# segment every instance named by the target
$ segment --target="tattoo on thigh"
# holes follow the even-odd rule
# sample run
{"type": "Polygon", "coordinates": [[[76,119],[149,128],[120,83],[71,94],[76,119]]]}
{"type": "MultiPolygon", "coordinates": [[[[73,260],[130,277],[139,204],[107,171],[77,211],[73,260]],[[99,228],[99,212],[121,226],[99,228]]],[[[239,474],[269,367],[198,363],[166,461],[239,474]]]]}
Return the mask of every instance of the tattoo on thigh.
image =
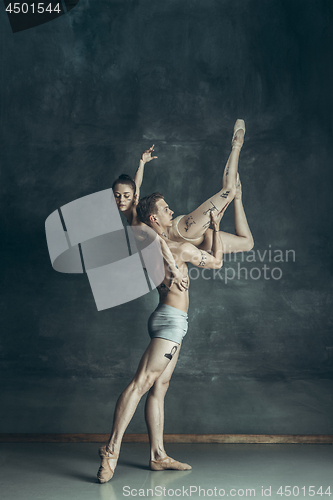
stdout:
{"type": "Polygon", "coordinates": [[[201,251],[200,254],[201,252],[201,260],[199,264],[198,263],[198,267],[204,267],[206,263],[207,257],[206,253],[201,251]]]}
{"type": "Polygon", "coordinates": [[[203,215],[205,215],[209,214],[213,211],[217,211],[218,210],[217,208],[211,200],[210,202],[212,206],[213,207],[208,208],[204,213],[203,211],[203,215]]]}
{"type": "Polygon", "coordinates": [[[225,198],[227,198],[230,192],[231,191],[227,191],[223,192],[220,196],[220,197],[225,198]]]}
{"type": "Polygon", "coordinates": [[[170,353],[168,353],[164,354],[164,357],[169,358],[167,359],[172,360],[173,355],[175,354],[177,350],[177,346],[173,346],[170,353]]]}
{"type": "Polygon", "coordinates": [[[189,229],[190,229],[191,225],[196,224],[195,219],[194,221],[193,216],[189,216],[185,221],[185,225],[186,227],[184,228],[186,233],[189,229]]]}
{"type": "Polygon", "coordinates": [[[205,223],[202,227],[205,229],[207,229],[210,225],[210,221],[209,221],[205,223]]]}

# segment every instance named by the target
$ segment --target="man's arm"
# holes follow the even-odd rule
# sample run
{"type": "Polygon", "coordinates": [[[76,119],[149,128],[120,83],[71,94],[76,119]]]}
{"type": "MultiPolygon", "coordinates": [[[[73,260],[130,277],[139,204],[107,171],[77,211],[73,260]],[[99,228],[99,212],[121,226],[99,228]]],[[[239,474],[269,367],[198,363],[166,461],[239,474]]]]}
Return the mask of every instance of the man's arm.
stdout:
{"type": "Polygon", "coordinates": [[[211,218],[213,227],[213,231],[212,254],[207,253],[206,251],[200,249],[189,243],[185,243],[181,245],[181,257],[185,262],[189,262],[198,267],[213,269],[220,269],[223,264],[224,245],[220,236],[219,225],[222,214],[216,216],[215,212],[211,212],[211,218]]]}
{"type": "Polygon", "coordinates": [[[143,153],[139,163],[139,166],[135,174],[134,179],[133,179],[136,185],[136,196],[137,202],[139,199],[140,190],[142,183],[145,163],[149,162],[152,160],[157,158],[157,156],[152,157],[151,154],[154,150],[154,144],[152,147],[147,150],[143,153]]]}
{"type": "Polygon", "coordinates": [[[169,247],[163,238],[162,238],[151,228],[147,225],[141,222],[140,226],[132,226],[132,230],[134,234],[137,243],[140,250],[142,250],[147,246],[153,242],[156,238],[160,245],[162,256],[172,274],[171,284],[170,287],[175,283],[180,290],[181,291],[185,291],[188,287],[188,278],[181,273],[178,268],[176,264],[175,260],[169,247]]]}
{"type": "Polygon", "coordinates": [[[179,270],[177,266],[171,251],[166,242],[157,234],[161,247],[162,253],[163,258],[167,264],[169,269],[173,275],[171,285],[176,284],[181,291],[187,290],[188,285],[188,281],[187,276],[184,276],[179,270]]]}

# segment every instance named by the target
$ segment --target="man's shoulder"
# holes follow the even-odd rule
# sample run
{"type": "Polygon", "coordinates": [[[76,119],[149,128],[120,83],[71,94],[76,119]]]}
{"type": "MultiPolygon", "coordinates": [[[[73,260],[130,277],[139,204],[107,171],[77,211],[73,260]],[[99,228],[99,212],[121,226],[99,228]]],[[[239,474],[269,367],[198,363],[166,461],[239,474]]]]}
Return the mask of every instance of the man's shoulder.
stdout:
{"type": "Polygon", "coordinates": [[[140,220],[136,213],[134,213],[132,218],[131,225],[133,227],[148,227],[147,225],[140,220]]]}
{"type": "Polygon", "coordinates": [[[193,251],[197,250],[195,246],[188,242],[174,242],[174,253],[176,253],[185,263],[191,255],[192,255],[193,251]]]}
{"type": "MultiPolygon", "coordinates": [[[[170,226],[172,227],[167,228],[167,235],[169,240],[173,241],[177,241],[177,234],[175,230],[174,225],[170,226]]],[[[173,220],[172,222],[174,222],[173,220]]]]}

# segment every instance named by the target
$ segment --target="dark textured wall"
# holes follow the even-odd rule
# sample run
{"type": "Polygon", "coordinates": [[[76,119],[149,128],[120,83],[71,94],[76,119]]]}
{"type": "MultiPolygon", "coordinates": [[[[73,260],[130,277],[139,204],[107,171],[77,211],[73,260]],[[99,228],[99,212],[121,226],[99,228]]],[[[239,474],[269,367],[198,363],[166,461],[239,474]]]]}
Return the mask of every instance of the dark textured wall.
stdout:
{"type": "MultiPolygon", "coordinates": [[[[134,174],[142,151],[154,143],[159,159],[147,165],[142,195],[161,190],[176,214],[189,212],[219,189],[236,117],[245,118],[248,130],[240,161],[244,205],[255,240],[254,262],[241,262],[241,255],[226,264],[219,277],[193,280],[191,288],[190,326],[166,401],[166,432],[265,433],[333,433],[332,408],[332,196],[332,91],[333,9],[330,1],[303,2],[299,0],[166,0],[162,2],[140,1],[83,0],[67,15],[34,29],[12,34],[4,9],[0,8],[1,38],[1,253],[1,343],[2,411],[0,432],[108,432],[115,400],[130,379],[149,340],[145,322],[157,303],[157,291],[114,309],[97,312],[86,276],[57,274],[51,267],[45,241],[44,220],[58,207],[80,197],[109,187],[119,173],[134,174]],[[262,275],[257,279],[226,279],[239,264],[249,272],[256,266],[262,275]],[[281,268],[282,279],[265,279],[262,267],[281,268]],[[284,262],[269,262],[269,250],[282,252],[284,262]],[[296,257],[286,262],[286,251],[293,249],[296,257]]],[[[128,431],[144,433],[144,422],[139,411],[128,431]]],[[[223,229],[233,231],[232,207],[223,219],[223,229]]]]}

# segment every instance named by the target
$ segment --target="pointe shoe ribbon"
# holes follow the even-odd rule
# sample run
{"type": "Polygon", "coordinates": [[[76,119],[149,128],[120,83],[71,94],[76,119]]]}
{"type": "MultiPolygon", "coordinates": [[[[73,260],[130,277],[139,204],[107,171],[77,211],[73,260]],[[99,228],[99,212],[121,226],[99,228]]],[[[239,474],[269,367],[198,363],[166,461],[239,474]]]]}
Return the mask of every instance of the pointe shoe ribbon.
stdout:
{"type": "Polygon", "coordinates": [[[190,465],[183,463],[177,461],[168,456],[166,457],[155,461],[151,460],[150,461],[149,465],[151,470],[157,471],[168,470],[191,470],[192,468],[190,465]]]}
{"type": "Polygon", "coordinates": [[[111,468],[109,461],[111,459],[118,459],[118,455],[107,448],[107,446],[105,445],[99,449],[99,455],[102,460],[100,467],[97,474],[97,477],[100,483],[105,483],[110,480],[113,476],[115,470],[111,468]]]}
{"type": "Polygon", "coordinates": [[[243,130],[245,136],[246,129],[244,120],[240,119],[237,119],[235,123],[233,136],[231,141],[232,147],[241,147],[242,145],[237,144],[237,133],[239,130],[243,130]]]}

